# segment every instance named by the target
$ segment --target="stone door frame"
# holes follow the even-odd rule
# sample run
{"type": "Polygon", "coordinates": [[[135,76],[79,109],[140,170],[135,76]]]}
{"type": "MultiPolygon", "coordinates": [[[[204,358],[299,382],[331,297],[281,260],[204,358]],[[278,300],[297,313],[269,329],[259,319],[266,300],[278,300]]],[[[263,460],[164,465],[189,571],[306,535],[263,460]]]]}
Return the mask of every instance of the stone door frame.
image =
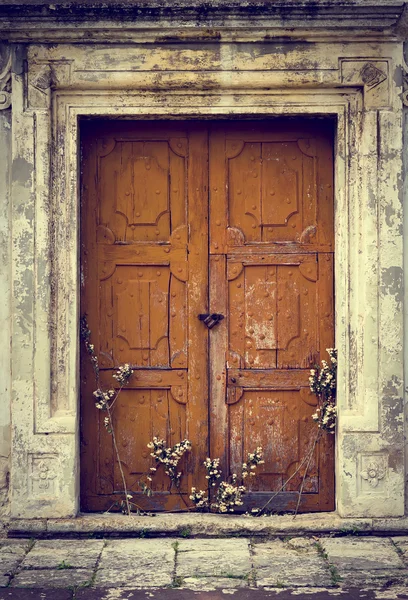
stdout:
{"type": "Polygon", "coordinates": [[[99,81],[73,81],[82,59],[72,47],[64,50],[64,58],[57,57],[44,47],[29,47],[27,74],[16,57],[12,75],[12,154],[14,169],[12,192],[13,244],[12,252],[13,290],[11,512],[15,518],[49,518],[77,516],[79,492],[79,337],[78,333],[79,311],[79,120],[83,117],[130,118],[134,119],[255,117],[316,115],[338,119],[335,147],[335,285],[336,345],[339,351],[338,426],[336,445],[336,504],[339,515],[346,517],[396,517],[404,514],[404,493],[402,311],[402,216],[399,184],[402,168],[402,114],[401,89],[394,74],[402,70],[402,44],[384,44],[382,58],[372,49],[372,56],[359,56],[360,47],[350,45],[352,57],[338,57],[338,69],[335,73],[313,70],[303,75],[303,81],[288,82],[288,72],[237,72],[236,80],[212,73],[212,86],[197,79],[192,93],[190,72],[182,72],[178,85],[159,86],[153,77],[129,85],[129,72],[123,71],[108,91],[104,72],[99,81]]]}

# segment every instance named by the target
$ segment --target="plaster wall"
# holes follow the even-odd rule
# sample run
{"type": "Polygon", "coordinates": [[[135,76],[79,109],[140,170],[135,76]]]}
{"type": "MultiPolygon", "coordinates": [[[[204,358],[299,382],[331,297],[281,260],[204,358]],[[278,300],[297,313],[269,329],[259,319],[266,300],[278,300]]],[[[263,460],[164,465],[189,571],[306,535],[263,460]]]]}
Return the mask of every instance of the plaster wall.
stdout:
{"type": "MultiPolygon", "coordinates": [[[[10,186],[2,185],[2,211],[12,219],[11,258],[7,218],[1,224],[6,258],[5,295],[10,299],[10,285],[13,290],[12,306],[0,305],[0,319],[11,315],[12,339],[11,515],[16,518],[48,518],[76,516],[78,509],[78,309],[79,287],[78,242],[78,125],[81,118],[95,116],[111,118],[204,118],[285,115],[316,115],[336,117],[338,126],[335,152],[336,242],[336,344],[339,350],[338,427],[336,456],[336,503],[342,517],[398,517],[404,514],[405,461],[404,448],[402,278],[403,257],[402,238],[403,47],[400,40],[370,32],[364,40],[335,37],[310,41],[259,40],[259,32],[238,23],[222,34],[186,40],[182,30],[172,39],[145,43],[140,31],[121,44],[75,40],[54,26],[45,36],[70,37],[51,45],[15,37],[1,49],[13,83],[9,91],[3,74],[4,101],[0,124],[10,145],[13,168],[10,186]]],[[[10,325],[0,331],[5,338],[0,359],[8,374],[10,325]]],[[[0,149],[0,176],[9,172],[7,142],[0,149]]],[[[7,455],[8,410],[0,418],[5,433],[2,454],[7,455]]],[[[8,409],[7,389],[3,400],[8,409]]]]}

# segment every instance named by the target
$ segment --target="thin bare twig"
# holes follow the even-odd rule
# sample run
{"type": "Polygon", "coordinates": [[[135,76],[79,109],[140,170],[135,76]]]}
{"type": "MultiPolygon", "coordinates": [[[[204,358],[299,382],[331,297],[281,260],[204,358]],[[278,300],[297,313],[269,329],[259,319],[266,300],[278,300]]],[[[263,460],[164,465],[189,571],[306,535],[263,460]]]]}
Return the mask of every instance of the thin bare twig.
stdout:
{"type": "Polygon", "coordinates": [[[122,480],[124,490],[127,513],[129,516],[131,513],[131,511],[129,503],[127,486],[126,481],[121,463],[120,455],[119,452],[113,427],[113,423],[110,409],[108,405],[106,405],[106,409],[108,414],[110,428],[117,460],[122,480]]]}
{"type": "Polygon", "coordinates": [[[300,488],[298,494],[298,499],[293,519],[296,518],[300,504],[303,490],[305,482],[307,476],[311,461],[313,457],[316,446],[320,439],[321,435],[321,430],[319,429],[311,448],[305,469],[302,479],[300,488]]]}
{"type": "Polygon", "coordinates": [[[286,486],[299,472],[304,464],[309,460],[309,456],[313,454],[315,446],[320,435],[320,431],[319,429],[317,435],[310,448],[308,452],[302,460],[296,470],[269,499],[265,504],[258,512],[256,515],[257,517],[262,515],[262,514],[266,508],[278,494],[282,492],[286,486]]]}

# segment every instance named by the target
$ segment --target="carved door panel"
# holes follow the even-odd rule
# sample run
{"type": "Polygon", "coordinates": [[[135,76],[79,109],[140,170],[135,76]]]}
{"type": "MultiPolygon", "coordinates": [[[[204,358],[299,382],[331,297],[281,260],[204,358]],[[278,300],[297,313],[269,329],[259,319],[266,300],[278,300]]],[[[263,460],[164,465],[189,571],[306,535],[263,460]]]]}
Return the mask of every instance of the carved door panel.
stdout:
{"type": "MultiPolygon", "coordinates": [[[[102,385],[113,387],[112,370],[122,363],[130,363],[135,371],[116,403],[113,418],[122,464],[128,487],[137,492],[137,480],[153,464],[146,444],[156,435],[173,444],[186,437],[194,441],[194,451],[183,464],[183,495],[187,496],[190,486],[197,483],[197,464],[203,461],[208,452],[207,331],[203,330],[196,316],[207,309],[208,295],[208,171],[206,158],[208,154],[207,128],[161,122],[153,123],[101,123],[93,121],[85,124],[82,137],[83,164],[81,264],[82,301],[81,313],[86,314],[101,369],[100,376],[102,385]]],[[[81,438],[81,501],[83,510],[106,510],[118,499],[117,492],[123,488],[111,436],[103,426],[104,412],[95,409],[92,393],[96,386],[88,357],[82,353],[81,370],[82,389],[81,438]]],[[[168,481],[157,474],[153,483],[154,495],[151,499],[139,494],[135,502],[147,510],[176,509],[183,505],[179,496],[169,492],[168,481]]]]}
{"type": "MultiPolygon", "coordinates": [[[[211,455],[223,457],[223,471],[231,474],[238,471],[248,452],[261,445],[265,452],[265,461],[246,498],[245,509],[263,505],[295,472],[308,451],[317,427],[311,417],[316,408],[316,399],[308,390],[309,369],[326,356],[325,349],[334,345],[333,284],[333,183],[332,137],[328,123],[285,121],[262,123],[218,124],[210,134],[210,311],[226,314],[227,318],[210,335],[210,423],[211,455]]],[[[319,444],[311,462],[300,510],[332,510],[334,506],[334,484],[333,439],[327,435],[319,444]]],[[[269,508],[273,510],[286,510],[295,508],[302,474],[301,470],[275,497],[269,508]]]]}

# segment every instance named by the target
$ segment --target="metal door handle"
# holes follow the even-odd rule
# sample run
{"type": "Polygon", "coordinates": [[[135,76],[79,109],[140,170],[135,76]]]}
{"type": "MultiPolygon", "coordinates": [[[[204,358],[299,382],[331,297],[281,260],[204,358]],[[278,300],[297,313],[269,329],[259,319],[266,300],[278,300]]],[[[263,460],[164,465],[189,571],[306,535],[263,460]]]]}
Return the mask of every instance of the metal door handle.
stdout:
{"type": "Polygon", "coordinates": [[[200,320],[204,322],[208,329],[211,329],[216,325],[222,320],[224,319],[224,315],[216,313],[209,314],[207,313],[205,314],[199,314],[198,317],[200,320]]]}

